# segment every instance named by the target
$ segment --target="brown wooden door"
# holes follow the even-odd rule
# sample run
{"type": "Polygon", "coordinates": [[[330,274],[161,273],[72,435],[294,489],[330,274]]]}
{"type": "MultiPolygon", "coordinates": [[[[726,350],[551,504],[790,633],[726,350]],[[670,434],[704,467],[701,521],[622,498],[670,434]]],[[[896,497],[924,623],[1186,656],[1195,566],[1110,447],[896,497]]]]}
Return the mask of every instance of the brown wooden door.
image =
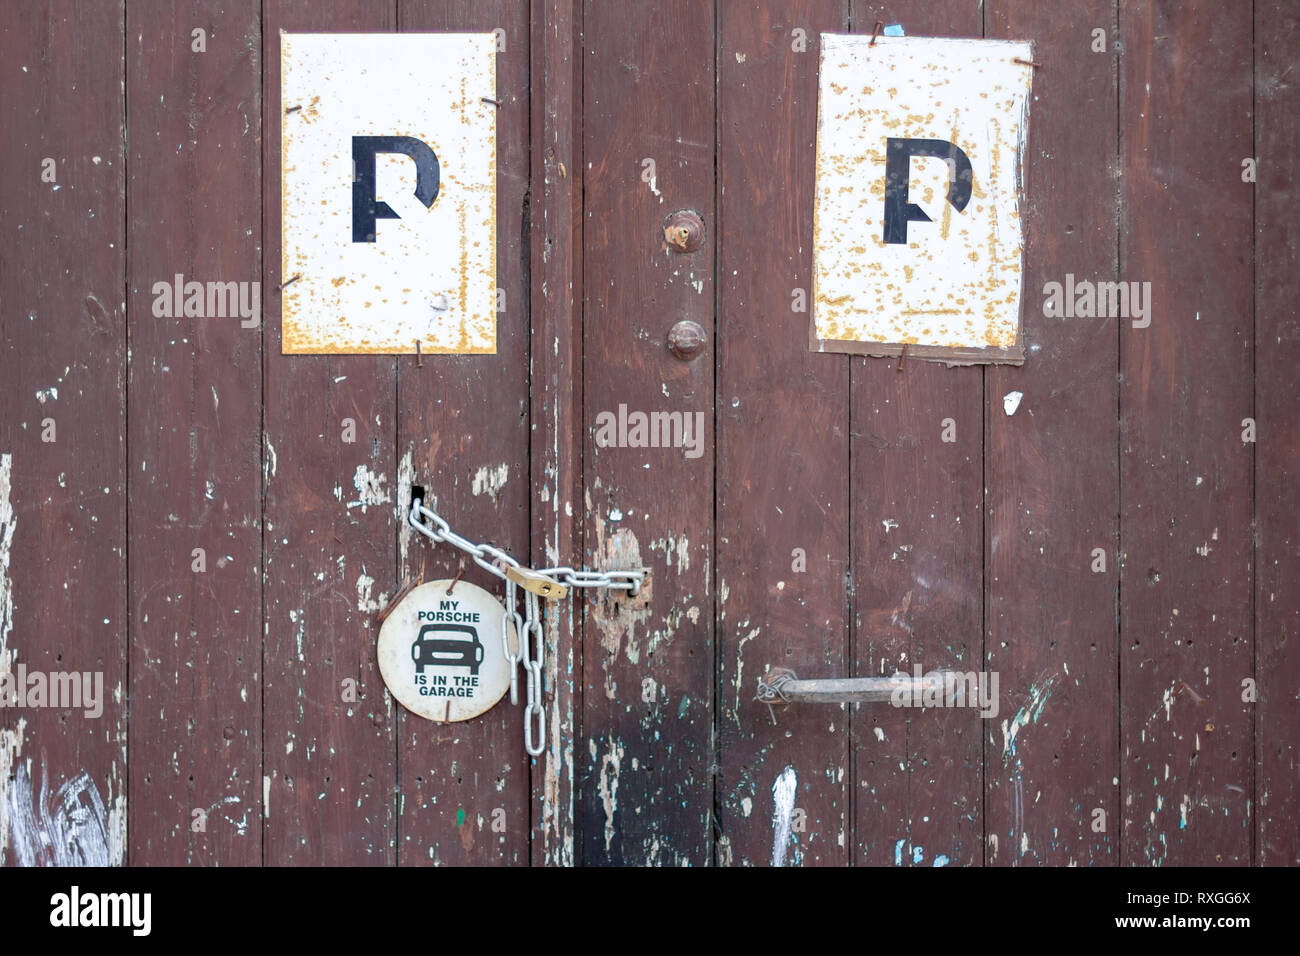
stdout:
{"type": "Polygon", "coordinates": [[[1295,863],[1296,858],[1297,597],[1295,246],[1286,218],[1295,188],[1294,14],[1284,0],[1230,4],[1087,0],[1054,8],[1028,0],[666,2],[258,0],[64,4],[26,4],[0,34],[0,107],[12,139],[0,162],[0,668],[100,671],[109,690],[99,717],[0,708],[0,853],[5,863],[57,863],[17,811],[67,782],[102,799],[101,838],[79,845],[86,858],[129,864],[938,865],[1295,863]],[[498,349],[494,356],[283,356],[280,348],[278,31],[498,31],[498,349]],[[891,24],[917,35],[1032,39],[1036,68],[1026,159],[1025,366],[980,368],[808,352],[819,36],[891,24]],[[406,713],[385,694],[373,653],[378,617],[406,585],[458,574],[499,592],[497,581],[455,550],[420,539],[402,520],[415,485],[466,538],[494,543],[535,566],[649,567],[651,590],[635,603],[579,593],[548,618],[546,752],[526,756],[519,709],[503,703],[475,721],[441,726],[406,713]],[[754,699],[759,677],[783,667],[805,678],[885,675],[920,665],[999,675],[998,712],[804,704],[770,709],[754,699]],[[262,283],[261,325],[155,316],[152,286],[175,275],[262,283]],[[1044,318],[1037,291],[1065,276],[1152,282],[1153,321],[1044,318]],[[641,413],[703,424],[666,448],[606,439],[601,424],[641,413]],[[700,218],[687,252],[666,242],[665,223],[682,210],[700,218]],[[702,349],[669,347],[684,322],[704,330],[702,349]]]}

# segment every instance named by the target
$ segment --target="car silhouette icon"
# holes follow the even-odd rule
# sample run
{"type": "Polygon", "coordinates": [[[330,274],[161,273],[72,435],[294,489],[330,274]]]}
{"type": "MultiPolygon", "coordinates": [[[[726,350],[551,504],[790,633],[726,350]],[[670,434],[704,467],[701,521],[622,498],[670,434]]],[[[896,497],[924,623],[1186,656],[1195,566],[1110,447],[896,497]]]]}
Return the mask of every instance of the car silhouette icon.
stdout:
{"type": "Polygon", "coordinates": [[[475,676],[484,657],[484,647],[478,638],[477,629],[466,625],[444,624],[430,624],[421,628],[412,647],[412,657],[418,673],[423,673],[426,666],[465,667],[475,676]]]}

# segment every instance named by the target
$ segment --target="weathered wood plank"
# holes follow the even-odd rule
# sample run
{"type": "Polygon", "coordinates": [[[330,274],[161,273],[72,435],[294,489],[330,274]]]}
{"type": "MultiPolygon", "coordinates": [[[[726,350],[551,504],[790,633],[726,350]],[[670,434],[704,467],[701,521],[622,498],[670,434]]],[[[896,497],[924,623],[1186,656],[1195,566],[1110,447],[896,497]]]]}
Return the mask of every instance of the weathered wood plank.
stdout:
{"type": "Polygon", "coordinates": [[[376,615],[396,586],[395,361],[385,356],[286,356],[281,353],[279,287],[282,280],[280,256],[280,138],[283,106],[280,102],[280,32],[379,32],[394,28],[394,8],[356,1],[324,6],[299,0],[267,0],[263,13],[264,139],[262,182],[265,310],[263,370],[264,378],[264,739],[263,772],[265,861],[278,864],[393,864],[396,860],[394,706],[384,687],[375,659],[376,615]],[[345,700],[345,681],[355,681],[355,701],[345,700]]]}
{"type": "Polygon", "coordinates": [[[1252,675],[1252,447],[1242,441],[1242,421],[1252,409],[1252,188],[1241,181],[1242,159],[1251,155],[1251,9],[1245,4],[1133,2],[1120,11],[1122,196],[1120,276],[1151,284],[1150,326],[1121,325],[1121,534],[1120,667],[1122,766],[1119,785],[1125,819],[1120,861],[1127,864],[1246,864],[1252,844],[1252,706],[1242,701],[1242,680],[1252,675]]]}
{"type": "Polygon", "coordinates": [[[999,865],[1029,864],[1076,865],[1116,863],[1120,809],[1114,779],[1118,772],[1116,657],[1118,466],[1118,320],[1111,318],[1046,318],[1043,307],[1045,283],[1066,283],[1068,273],[1085,282],[1116,281],[1116,65],[1114,0],[1092,0],[1053,10],[1027,0],[994,0],[985,6],[988,36],[1034,40],[1034,60],[1045,65],[1034,73],[1026,166],[1024,325],[1028,346],[1023,368],[994,367],[986,372],[986,484],[987,669],[999,675],[1000,702],[996,718],[985,721],[987,863],[999,865]],[[1024,396],[1010,416],[1003,398],[1014,391],[1024,396]],[[1094,28],[1103,30],[1104,52],[1094,52],[1094,28]]]}
{"type": "Polygon", "coordinates": [[[584,99],[585,209],[584,232],[584,423],[588,431],[584,495],[587,563],[594,567],[644,565],[654,569],[650,607],[617,609],[589,598],[584,636],[582,850],[585,863],[705,864],[712,856],[714,646],[711,584],[713,557],[713,349],[686,363],[674,358],[665,345],[669,330],[678,320],[691,319],[713,333],[715,4],[676,0],[654,5],[587,4],[585,12],[584,99]],[[621,405],[628,413],[677,412],[690,421],[693,449],[681,447],[599,447],[593,434],[602,413],[617,416],[621,405]],[[664,219],[681,208],[699,212],[709,238],[693,253],[669,253],[663,238],[664,219]]]}
{"type": "MultiPolygon", "coordinates": [[[[413,32],[505,31],[497,57],[497,90],[476,91],[474,96],[497,99],[498,283],[505,297],[498,315],[496,355],[456,356],[402,357],[399,361],[398,447],[400,451],[399,504],[408,508],[411,481],[426,488],[427,502],[470,540],[490,542],[526,561],[529,535],[527,248],[523,238],[529,171],[529,23],[527,3],[516,0],[469,3],[440,0],[400,0],[398,28],[413,32]]],[[[528,862],[530,833],[529,760],[523,745],[523,704],[511,706],[507,697],[491,711],[469,722],[440,726],[399,709],[400,864],[437,863],[474,864],[528,862]]],[[[501,596],[502,583],[449,545],[434,545],[401,526],[399,560],[403,577],[418,581],[464,574],[464,578],[501,596]]]]}
{"type": "MultiPolygon", "coordinates": [[[[582,262],[582,4],[576,0],[548,0],[533,5],[531,17],[531,126],[533,138],[531,176],[531,335],[533,452],[531,466],[533,560],[535,565],[570,566],[582,564],[581,522],[583,433],[581,409],[582,333],[581,294],[582,262]]],[[[533,833],[531,859],[534,864],[573,865],[576,859],[575,826],[577,717],[581,709],[581,625],[585,603],[577,595],[548,619],[545,682],[549,692],[547,749],[543,767],[533,767],[533,833]]]]}
{"type": "MultiPolygon", "coordinates": [[[[979,670],[982,666],[983,560],[982,549],[983,369],[917,362],[897,371],[898,361],[854,357],[851,369],[852,570],[855,675],[867,676],[932,669],[979,670]]],[[[930,865],[943,858],[955,866],[982,861],[981,736],[986,724],[972,708],[925,712],[872,704],[853,713],[854,860],[865,865],[930,865]]],[[[965,0],[939,2],[852,3],[852,32],[872,34],[877,21],[902,24],[908,35],[981,36],[981,10],[965,0]]]]}
{"type": "Polygon", "coordinates": [[[786,864],[846,864],[849,850],[848,714],[845,707],[779,707],[775,726],[765,705],[754,700],[756,679],[771,667],[786,667],[807,678],[848,677],[848,612],[845,587],[849,550],[849,359],[811,353],[806,345],[812,278],[812,222],[820,33],[846,27],[846,5],[836,0],[807,0],[794,4],[762,3],[755,10],[721,5],[718,80],[720,210],[719,215],[718,440],[717,489],[719,676],[717,695],[719,739],[719,863],[768,864],[777,853],[786,864]],[[791,819],[775,826],[790,843],[774,848],[773,786],[789,766],[797,785],[791,819]]]}
{"type": "Polygon", "coordinates": [[[128,183],[130,358],[128,390],[129,505],[132,630],[130,750],[142,758],[131,773],[132,863],[248,865],[260,862],[261,728],[261,333],[253,286],[260,281],[259,216],[261,58],[258,3],[191,0],[185,4],[147,3],[127,8],[128,183]],[[179,308],[178,283],[204,289],[200,316],[179,308]],[[207,283],[238,283],[240,298],[223,302],[206,295],[207,283]],[[247,318],[229,307],[233,301],[252,306],[247,318]]]}
{"type": "Polygon", "coordinates": [[[1259,813],[1254,862],[1264,865],[1300,864],[1300,786],[1296,785],[1300,756],[1300,695],[1300,592],[1295,588],[1300,557],[1300,410],[1300,323],[1297,319],[1300,279],[1297,247],[1300,236],[1291,220],[1300,197],[1300,142],[1296,122],[1300,101],[1294,69],[1296,48],[1300,48],[1300,10],[1285,0],[1257,0],[1255,6],[1255,155],[1259,161],[1255,200],[1255,378],[1254,415],[1259,431],[1255,452],[1256,584],[1255,604],[1256,680],[1261,692],[1255,718],[1257,773],[1254,801],[1259,813]]]}
{"type": "Polygon", "coordinates": [[[125,19],[121,3],[101,3],[79,9],[61,3],[41,2],[7,7],[0,45],[5,77],[0,86],[0,119],[7,143],[0,153],[0,261],[3,274],[0,326],[0,641],[0,672],[80,672],[100,681],[101,714],[91,708],[7,707],[0,709],[0,863],[122,863],[126,844],[127,784],[126,690],[128,653],[127,628],[125,422],[125,179],[122,39],[125,19]],[[68,852],[55,852],[12,809],[40,813],[42,785],[49,785],[45,809],[62,823],[71,823],[54,792],[85,774],[71,798],[88,811],[68,852]],[[103,807],[94,807],[88,791],[97,793],[103,807]]]}

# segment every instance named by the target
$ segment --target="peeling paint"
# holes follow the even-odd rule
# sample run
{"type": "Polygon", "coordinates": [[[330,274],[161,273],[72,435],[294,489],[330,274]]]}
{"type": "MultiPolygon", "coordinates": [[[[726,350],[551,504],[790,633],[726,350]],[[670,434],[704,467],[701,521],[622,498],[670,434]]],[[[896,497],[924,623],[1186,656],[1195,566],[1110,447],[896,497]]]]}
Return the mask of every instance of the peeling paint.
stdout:
{"type": "MultiPolygon", "coordinates": [[[[11,673],[14,657],[8,648],[8,637],[12,630],[14,611],[11,580],[9,572],[16,520],[11,501],[12,455],[0,453],[0,674],[11,673]]],[[[13,772],[22,750],[26,721],[19,717],[13,729],[0,729],[0,866],[4,865],[9,839],[9,795],[13,772]]]]}
{"type": "Polygon", "coordinates": [[[1010,756],[1014,756],[1016,752],[1016,737],[1027,724],[1037,722],[1051,694],[1058,675],[1054,674],[1044,680],[1031,684],[1028,697],[1025,702],[1009,722],[1003,721],[1002,729],[1004,738],[1003,757],[1004,761],[1010,756]]]}
{"type": "Polygon", "coordinates": [[[598,792],[605,814],[604,836],[606,853],[610,851],[615,831],[614,821],[617,808],[617,794],[621,764],[624,753],[623,745],[610,741],[609,751],[602,759],[599,777],[598,792]]]}
{"type": "Polygon", "coordinates": [[[509,466],[506,462],[494,467],[484,466],[478,469],[473,479],[471,489],[472,494],[476,496],[488,494],[495,502],[502,488],[508,483],[509,466]]]}
{"type": "Polygon", "coordinates": [[[359,507],[364,515],[370,506],[378,506],[391,502],[391,496],[390,491],[383,487],[388,478],[383,475],[373,473],[365,464],[357,466],[352,480],[357,493],[357,499],[346,504],[348,509],[359,507]]]}
{"type": "Polygon", "coordinates": [[[773,817],[773,840],[772,867],[785,867],[786,852],[792,836],[791,830],[794,807],[797,791],[797,776],[792,766],[786,766],[774,783],[772,789],[774,802],[773,817]]]}
{"type": "Polygon", "coordinates": [[[381,592],[377,598],[372,596],[375,580],[363,572],[358,577],[356,584],[358,599],[357,609],[364,614],[372,614],[377,613],[387,605],[387,593],[381,592]]]}
{"type": "Polygon", "coordinates": [[[413,450],[409,444],[399,463],[398,469],[397,488],[399,551],[400,576],[403,583],[411,580],[411,571],[409,553],[412,534],[412,529],[407,519],[414,482],[413,450]]]}

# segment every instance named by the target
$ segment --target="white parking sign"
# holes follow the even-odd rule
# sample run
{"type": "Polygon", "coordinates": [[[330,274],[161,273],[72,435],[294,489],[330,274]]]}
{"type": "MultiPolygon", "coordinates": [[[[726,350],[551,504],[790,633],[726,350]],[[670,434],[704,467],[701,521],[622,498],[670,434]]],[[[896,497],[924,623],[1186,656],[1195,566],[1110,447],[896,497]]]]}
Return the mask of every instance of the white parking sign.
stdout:
{"type": "Polygon", "coordinates": [[[1010,41],[882,37],[822,35],[814,225],[814,281],[811,337],[814,350],[888,355],[901,353],[955,362],[1020,362],[1023,358],[1020,331],[1022,264],[1021,191],[1032,60],[1030,44],[1010,41]]]}
{"type": "Polygon", "coordinates": [[[282,317],[282,346],[284,353],[493,353],[496,349],[496,131],[495,39],[489,34],[281,34],[282,317]]]}

